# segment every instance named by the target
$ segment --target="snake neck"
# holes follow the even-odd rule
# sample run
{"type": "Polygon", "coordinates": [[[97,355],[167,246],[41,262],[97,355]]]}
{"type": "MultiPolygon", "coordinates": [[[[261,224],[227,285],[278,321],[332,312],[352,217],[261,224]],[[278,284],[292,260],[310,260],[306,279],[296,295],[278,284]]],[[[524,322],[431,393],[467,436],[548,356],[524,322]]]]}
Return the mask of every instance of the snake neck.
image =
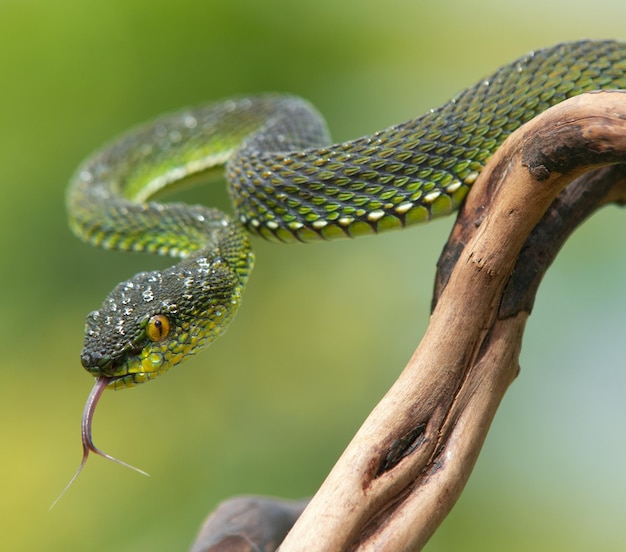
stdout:
{"type": "MultiPolygon", "coordinates": [[[[233,222],[231,218],[218,209],[180,203],[138,203],[128,200],[111,190],[111,184],[92,184],[81,180],[75,183],[68,199],[70,213],[70,226],[74,233],[88,243],[108,249],[152,253],[180,258],[184,258],[202,249],[224,248],[229,252],[233,250],[232,241],[249,250],[249,241],[241,226],[233,222]]],[[[240,259],[234,258],[235,264],[240,266],[240,259]]]]}

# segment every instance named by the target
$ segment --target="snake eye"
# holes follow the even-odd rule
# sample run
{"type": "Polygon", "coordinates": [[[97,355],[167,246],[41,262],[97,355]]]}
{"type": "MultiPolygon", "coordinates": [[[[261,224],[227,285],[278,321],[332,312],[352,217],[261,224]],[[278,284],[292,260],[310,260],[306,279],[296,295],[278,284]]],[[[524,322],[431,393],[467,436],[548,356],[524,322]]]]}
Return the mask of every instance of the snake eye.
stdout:
{"type": "Polygon", "coordinates": [[[166,315],[158,314],[151,317],[148,321],[146,328],[146,335],[151,341],[156,342],[164,339],[170,333],[170,322],[166,315]]]}

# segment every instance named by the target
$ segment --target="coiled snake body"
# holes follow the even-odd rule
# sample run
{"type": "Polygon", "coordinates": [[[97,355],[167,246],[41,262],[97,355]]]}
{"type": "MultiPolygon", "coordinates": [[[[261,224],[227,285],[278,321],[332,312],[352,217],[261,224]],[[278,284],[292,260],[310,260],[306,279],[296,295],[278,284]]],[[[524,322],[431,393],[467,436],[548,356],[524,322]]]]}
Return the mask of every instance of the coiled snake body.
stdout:
{"type": "Polygon", "coordinates": [[[141,273],[114,288],[99,310],[88,314],[81,364],[98,379],[84,411],[83,430],[84,463],[90,450],[108,457],[92,445],[91,420],[96,402],[105,387],[130,387],[158,376],[216,338],[232,319],[253,263],[247,232],[272,240],[305,242],[357,236],[406,226],[451,213],[459,207],[484,164],[507,135],[545,109],[569,97],[595,89],[626,88],[626,44],[610,41],[579,41],[537,51],[499,69],[495,74],[460,93],[450,102],[422,116],[353,141],[332,145],[323,120],[309,104],[296,97],[269,95],[232,100],[163,117],[124,136],[86,161],[78,170],[71,183],[67,198],[71,227],[85,241],[108,248],[153,252],[183,259],[167,270],[141,273]],[[154,194],[196,176],[205,176],[224,166],[236,219],[214,209],[177,203],[159,203],[149,200],[154,194]]]}

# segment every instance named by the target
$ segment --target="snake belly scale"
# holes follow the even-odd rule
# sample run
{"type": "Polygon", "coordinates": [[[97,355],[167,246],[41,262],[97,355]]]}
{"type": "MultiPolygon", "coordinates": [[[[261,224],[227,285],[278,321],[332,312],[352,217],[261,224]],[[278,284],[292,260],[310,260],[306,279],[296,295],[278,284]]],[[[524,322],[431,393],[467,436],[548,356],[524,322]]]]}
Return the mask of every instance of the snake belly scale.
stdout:
{"type": "Polygon", "coordinates": [[[292,96],[266,95],[235,99],[161,117],[119,138],[83,163],[70,183],[67,200],[71,228],[83,240],[106,248],[150,252],[181,258],[179,262],[167,270],[141,273],[115,287],[99,309],[88,314],[81,363],[97,380],[83,418],[84,461],[92,446],[90,424],[94,406],[104,387],[126,388],[155,378],[214,340],[232,320],[253,263],[249,234],[280,242],[306,242],[364,235],[404,227],[450,213],[458,209],[487,160],[511,132],[547,108],[567,98],[594,89],[626,89],[626,44],[613,41],[578,41],[536,51],[505,66],[440,107],[421,116],[358,139],[333,145],[322,118],[308,102],[292,96]],[[224,169],[235,217],[204,206],[158,202],[151,199],[156,193],[197,177],[206,178],[224,169]]]}

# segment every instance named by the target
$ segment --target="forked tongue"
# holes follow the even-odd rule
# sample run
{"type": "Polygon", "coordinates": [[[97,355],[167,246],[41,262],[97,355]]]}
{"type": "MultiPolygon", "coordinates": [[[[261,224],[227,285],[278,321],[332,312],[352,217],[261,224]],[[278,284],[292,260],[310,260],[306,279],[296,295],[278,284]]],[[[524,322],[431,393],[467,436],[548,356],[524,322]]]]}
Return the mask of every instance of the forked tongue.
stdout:
{"type": "Polygon", "coordinates": [[[81,425],[81,434],[82,438],[83,454],[81,462],[77,470],[69,482],[55,500],[50,507],[51,510],[75,481],[83,469],[91,452],[135,471],[145,476],[149,476],[149,474],[138,468],[116,458],[104,452],[95,446],[92,439],[92,425],[95,409],[102,394],[105,389],[115,378],[107,377],[98,377],[90,393],[84,408],[81,425]]]}

